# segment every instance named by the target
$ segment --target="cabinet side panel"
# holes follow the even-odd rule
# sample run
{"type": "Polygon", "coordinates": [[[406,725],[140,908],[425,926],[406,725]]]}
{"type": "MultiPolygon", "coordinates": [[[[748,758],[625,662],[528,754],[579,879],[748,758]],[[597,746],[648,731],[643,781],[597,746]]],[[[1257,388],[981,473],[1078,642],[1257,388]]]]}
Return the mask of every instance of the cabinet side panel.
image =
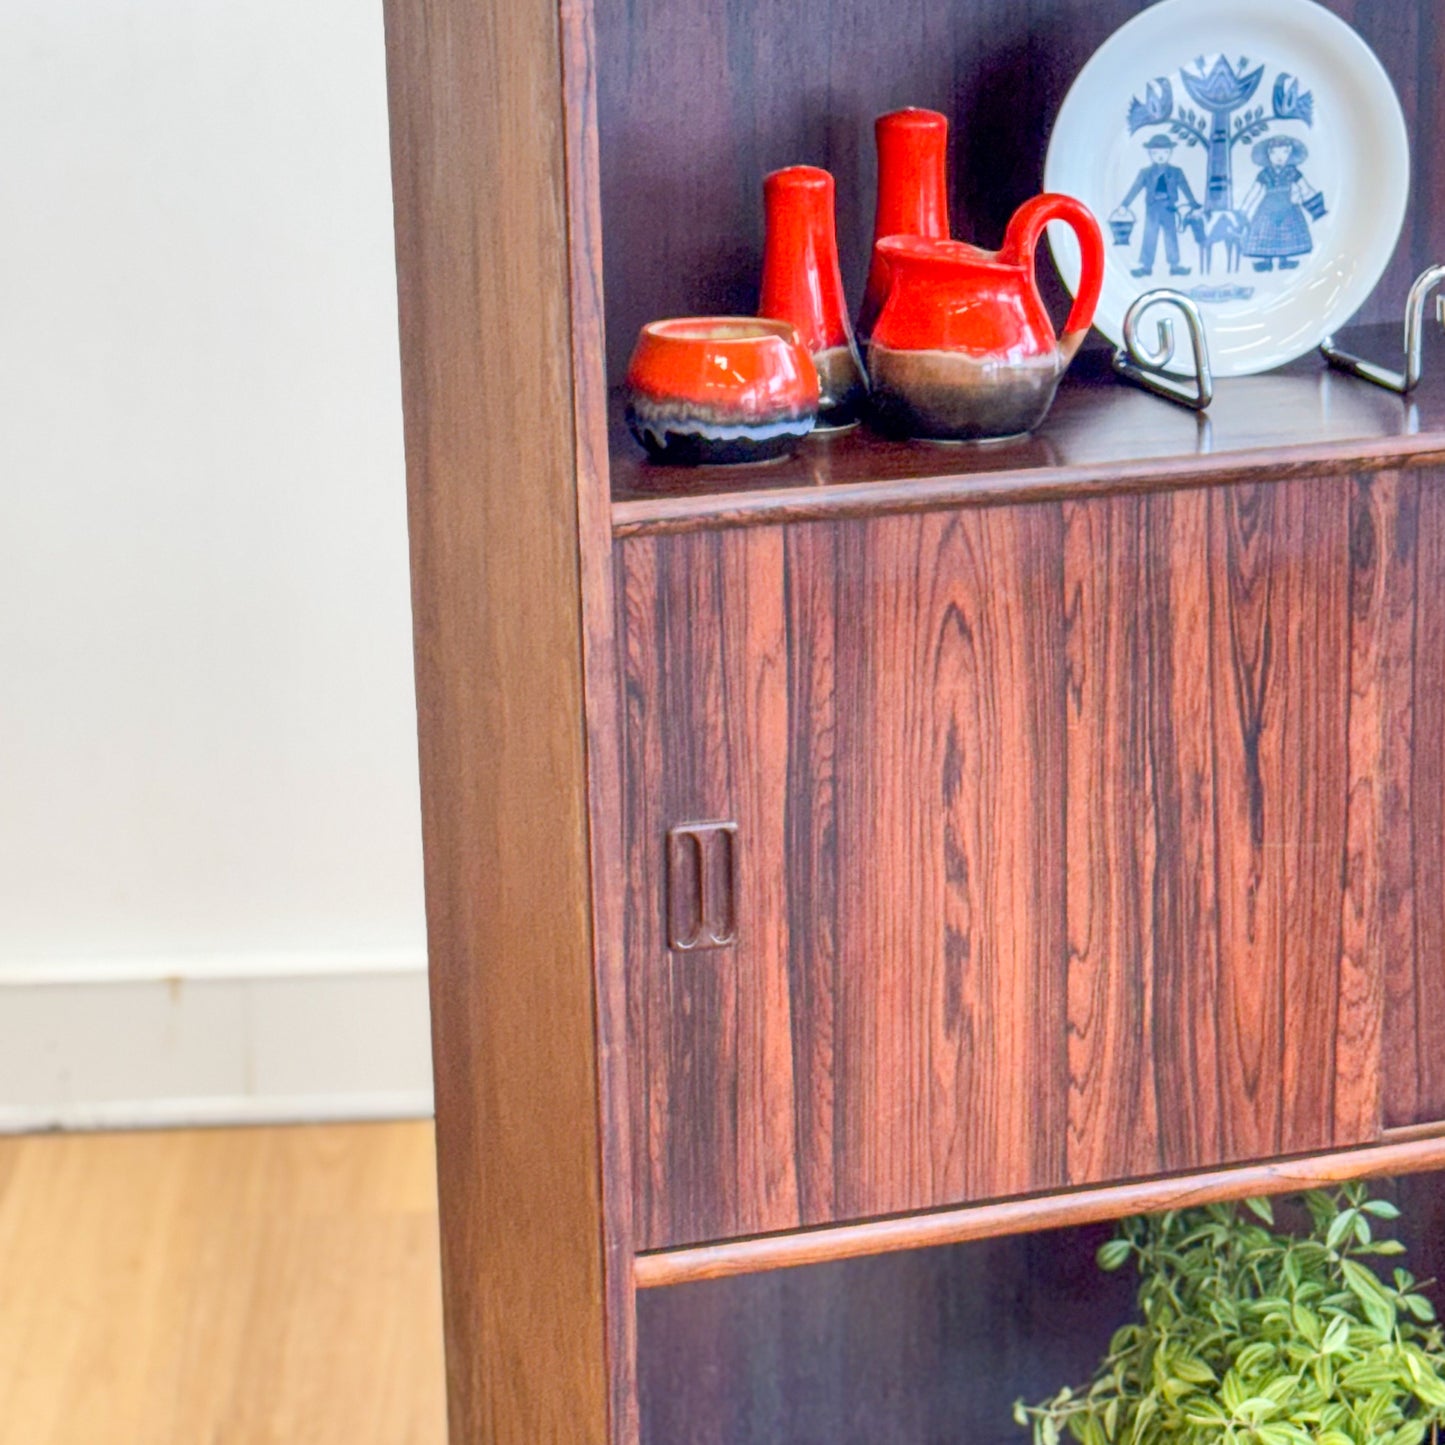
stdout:
{"type": "Polygon", "coordinates": [[[637,1434],[635,1307],[632,1261],[630,1126],[622,939],[625,880],[622,857],[621,699],[616,650],[604,328],[596,89],[596,34],[590,0],[559,0],[565,102],[574,416],[575,423],[591,838],[590,849],[601,1098],[602,1155],[612,1436],[617,1445],[635,1445],[637,1434]]]}
{"type": "Polygon", "coordinates": [[[589,875],[578,538],[559,28],[554,0],[388,0],[387,21],[435,1063],[451,1431],[455,1445],[604,1445],[608,1438],[598,1089],[589,875]]]}

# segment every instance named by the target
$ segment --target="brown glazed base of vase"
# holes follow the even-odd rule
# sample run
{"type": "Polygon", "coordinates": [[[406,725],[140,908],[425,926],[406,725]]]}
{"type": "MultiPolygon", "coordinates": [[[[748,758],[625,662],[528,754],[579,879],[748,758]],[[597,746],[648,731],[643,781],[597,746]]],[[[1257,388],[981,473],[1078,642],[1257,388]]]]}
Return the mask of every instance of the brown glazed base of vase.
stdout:
{"type": "Polygon", "coordinates": [[[664,401],[634,396],[626,406],[625,419],[630,432],[654,461],[666,465],[744,464],[771,461],[790,454],[815,427],[815,412],[785,412],[762,418],[745,418],[679,401],[664,401]]]}
{"type": "Polygon", "coordinates": [[[893,350],[874,341],[869,354],[873,423],[887,435],[958,441],[998,440],[1030,432],[1045,419],[1067,361],[1054,352],[1019,362],[999,362],[954,352],[893,350]]]}
{"type": "Polygon", "coordinates": [[[817,430],[821,432],[845,430],[859,423],[866,409],[868,397],[868,383],[857,348],[850,343],[815,353],[812,358],[818,373],[820,386],[820,402],[817,430]]]}

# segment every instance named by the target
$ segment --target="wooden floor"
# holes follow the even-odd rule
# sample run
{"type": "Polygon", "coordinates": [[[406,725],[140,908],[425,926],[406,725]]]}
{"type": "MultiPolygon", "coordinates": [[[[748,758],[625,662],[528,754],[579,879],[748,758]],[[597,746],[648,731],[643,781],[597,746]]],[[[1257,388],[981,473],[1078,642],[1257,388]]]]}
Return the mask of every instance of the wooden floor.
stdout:
{"type": "Polygon", "coordinates": [[[0,1445],[443,1445],[445,1438],[432,1126],[396,1124],[0,1139],[0,1445]]]}

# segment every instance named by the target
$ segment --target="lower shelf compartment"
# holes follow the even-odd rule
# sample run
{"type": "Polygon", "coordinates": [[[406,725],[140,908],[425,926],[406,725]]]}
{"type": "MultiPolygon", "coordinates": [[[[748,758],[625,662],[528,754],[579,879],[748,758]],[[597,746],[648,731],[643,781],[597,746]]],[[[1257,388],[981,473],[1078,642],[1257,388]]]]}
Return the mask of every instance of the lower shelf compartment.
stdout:
{"type": "MultiPolygon", "coordinates": [[[[1109,1221],[745,1277],[706,1280],[644,1293],[637,1302],[642,1445],[1028,1445],[1028,1435],[1010,1419],[1015,1399],[1041,1400],[1061,1386],[1087,1381],[1115,1329],[1132,1316],[1136,1277],[1129,1271],[1106,1275],[1095,1265],[1096,1248],[1113,1233],[1109,1221]]],[[[1394,1199],[1404,1212],[1396,1231],[1408,1247],[1403,1263],[1423,1280],[1445,1275],[1445,1174],[1431,1171],[1380,1184],[1374,1192],[1394,1199]]],[[[1445,1300],[1438,1285],[1429,1289],[1439,1307],[1445,1300]]]]}

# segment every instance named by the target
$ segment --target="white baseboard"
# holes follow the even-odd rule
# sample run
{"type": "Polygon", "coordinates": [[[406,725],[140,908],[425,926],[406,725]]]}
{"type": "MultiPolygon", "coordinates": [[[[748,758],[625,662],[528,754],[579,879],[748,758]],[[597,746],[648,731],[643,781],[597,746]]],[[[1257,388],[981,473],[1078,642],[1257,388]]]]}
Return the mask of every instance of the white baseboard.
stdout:
{"type": "Polygon", "coordinates": [[[421,956],[301,955],[193,960],[94,960],[62,965],[0,966],[0,1132],[420,1117],[432,1112],[426,966],[421,956]]]}

